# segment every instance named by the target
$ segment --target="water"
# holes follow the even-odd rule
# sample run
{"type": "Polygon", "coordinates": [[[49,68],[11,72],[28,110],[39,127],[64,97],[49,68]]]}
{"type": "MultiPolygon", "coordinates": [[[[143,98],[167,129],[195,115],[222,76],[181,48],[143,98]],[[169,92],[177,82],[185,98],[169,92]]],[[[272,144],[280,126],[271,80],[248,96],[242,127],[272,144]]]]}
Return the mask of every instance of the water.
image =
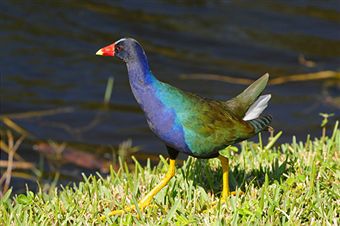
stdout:
{"type": "MultiPolygon", "coordinates": [[[[226,99],[234,96],[246,86],[213,81],[191,80],[181,80],[181,74],[208,73],[255,79],[268,71],[272,78],[286,75],[327,70],[339,70],[340,56],[340,5],[338,1],[200,1],[183,3],[179,1],[47,1],[43,2],[6,0],[0,2],[1,88],[1,114],[14,113],[71,107],[73,111],[51,115],[18,119],[15,121],[31,132],[38,139],[49,139],[90,144],[115,145],[131,137],[134,145],[139,145],[142,152],[158,155],[166,153],[165,147],[149,130],[142,113],[139,109],[130,90],[125,65],[117,59],[106,57],[99,57],[94,54],[98,49],[123,37],[133,37],[142,43],[148,56],[153,73],[160,79],[183,89],[208,97],[219,99],[226,99]],[[112,75],[115,80],[113,93],[109,107],[104,109],[102,103],[107,80],[112,75]],[[317,64],[313,67],[307,67],[298,62],[298,56],[302,54],[317,64]],[[98,120],[92,121],[99,114],[98,120]]],[[[298,139],[305,139],[307,132],[317,137],[320,133],[320,112],[333,112],[338,114],[331,121],[339,120],[339,105],[326,102],[326,90],[332,98],[339,96],[339,80],[308,81],[267,87],[266,93],[272,93],[272,100],[267,112],[274,116],[273,127],[278,131],[283,129],[284,133],[281,142],[291,140],[292,135],[297,135],[298,139]]]]}

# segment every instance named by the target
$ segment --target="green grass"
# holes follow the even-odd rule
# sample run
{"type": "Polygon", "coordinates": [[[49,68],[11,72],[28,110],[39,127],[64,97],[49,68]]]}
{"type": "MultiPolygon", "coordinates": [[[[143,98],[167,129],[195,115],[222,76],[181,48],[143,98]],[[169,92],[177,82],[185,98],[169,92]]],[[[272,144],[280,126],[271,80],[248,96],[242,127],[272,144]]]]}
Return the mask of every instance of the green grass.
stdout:
{"type": "Polygon", "coordinates": [[[246,225],[250,224],[261,225],[275,225],[279,224],[288,225],[339,225],[340,201],[340,171],[339,167],[340,133],[337,122],[332,135],[314,139],[307,138],[306,142],[298,142],[294,137],[291,144],[284,144],[274,147],[262,143],[242,142],[240,152],[230,152],[231,173],[230,177],[231,189],[243,190],[244,194],[230,197],[226,204],[222,205],[218,203],[221,187],[221,167],[218,159],[206,160],[199,160],[190,158],[176,171],[176,175],[170,182],[154,199],[151,206],[142,211],[135,213],[128,213],[122,216],[109,217],[106,222],[99,222],[98,217],[102,214],[107,214],[113,209],[119,209],[127,205],[135,203],[158,183],[166,172],[168,167],[167,161],[162,157],[158,166],[154,167],[148,165],[143,167],[136,161],[134,170],[128,170],[127,164],[123,164],[118,172],[111,171],[109,176],[104,178],[99,175],[84,177],[84,181],[77,185],[51,189],[45,193],[41,191],[35,194],[30,191],[26,193],[10,197],[10,190],[1,198],[0,215],[0,225],[72,225],[86,224],[149,225],[246,225]],[[214,201],[218,202],[215,208],[211,205],[214,201]]]}

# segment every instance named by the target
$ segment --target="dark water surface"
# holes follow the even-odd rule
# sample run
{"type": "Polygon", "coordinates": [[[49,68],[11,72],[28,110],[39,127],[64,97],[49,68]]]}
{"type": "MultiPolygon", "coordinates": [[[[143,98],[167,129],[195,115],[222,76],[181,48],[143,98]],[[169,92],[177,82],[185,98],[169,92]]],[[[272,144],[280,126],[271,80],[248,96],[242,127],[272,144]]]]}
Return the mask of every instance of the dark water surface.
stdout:
{"type": "MultiPolygon", "coordinates": [[[[164,146],[149,130],[142,113],[136,103],[130,89],[125,65],[117,59],[95,56],[98,49],[123,37],[133,37],[141,42],[147,54],[154,74],[160,79],[181,88],[210,98],[227,99],[239,93],[246,86],[213,81],[191,80],[181,80],[181,74],[208,73],[255,79],[268,71],[272,78],[293,74],[330,70],[339,70],[340,56],[340,1],[196,1],[187,1],[116,1],[13,1],[5,0],[0,2],[1,114],[15,113],[71,107],[72,111],[53,115],[18,119],[15,121],[41,139],[49,139],[92,144],[115,145],[131,137],[134,145],[141,145],[141,151],[154,154],[166,153],[164,146]],[[115,78],[114,89],[109,107],[104,109],[102,103],[107,80],[111,76],[115,78]],[[316,65],[310,68],[298,62],[298,57],[301,53],[306,59],[314,61],[316,65]],[[99,120],[92,121],[100,111],[99,120]]],[[[339,80],[324,80],[320,81],[291,83],[268,87],[266,93],[272,93],[272,100],[267,112],[274,116],[273,127],[284,132],[281,142],[290,140],[292,135],[297,135],[298,139],[305,139],[307,133],[319,136],[321,119],[318,112],[330,112],[339,113],[339,105],[327,102],[325,94],[335,97],[340,96],[339,80]]],[[[332,121],[340,118],[338,113],[332,121]]]]}

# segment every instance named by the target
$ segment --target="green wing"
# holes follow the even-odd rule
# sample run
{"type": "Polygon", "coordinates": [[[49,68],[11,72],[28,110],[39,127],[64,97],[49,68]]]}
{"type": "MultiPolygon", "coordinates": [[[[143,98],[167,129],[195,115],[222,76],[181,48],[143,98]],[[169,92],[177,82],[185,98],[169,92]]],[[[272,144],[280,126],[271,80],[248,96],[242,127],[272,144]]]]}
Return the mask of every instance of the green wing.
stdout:
{"type": "Polygon", "coordinates": [[[194,155],[200,156],[209,155],[229,145],[248,138],[254,134],[254,128],[248,123],[239,118],[229,111],[222,102],[201,98],[197,96],[191,96],[192,101],[194,99],[195,104],[191,106],[191,110],[180,114],[177,110],[176,113],[183,127],[185,135],[185,140],[194,155]]]}

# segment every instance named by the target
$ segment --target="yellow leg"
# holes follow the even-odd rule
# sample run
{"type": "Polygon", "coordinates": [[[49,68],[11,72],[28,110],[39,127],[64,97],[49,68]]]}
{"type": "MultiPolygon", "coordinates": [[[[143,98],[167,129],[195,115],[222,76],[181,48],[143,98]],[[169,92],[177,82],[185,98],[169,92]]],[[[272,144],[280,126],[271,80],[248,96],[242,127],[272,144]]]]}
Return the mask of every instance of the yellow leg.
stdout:
{"type": "MultiPolygon", "coordinates": [[[[145,207],[149,205],[153,198],[161,189],[167,185],[170,180],[175,174],[175,159],[170,159],[170,162],[169,169],[167,173],[160,183],[149,192],[143,199],[138,202],[138,206],[141,210],[145,208],[145,207]]],[[[115,215],[119,215],[124,213],[127,212],[135,210],[136,208],[135,206],[132,206],[124,208],[124,210],[117,210],[113,211],[109,214],[110,216],[115,215]]],[[[106,218],[101,218],[104,219],[106,218]]]]}
{"type": "Polygon", "coordinates": [[[175,159],[170,159],[170,163],[168,171],[166,175],[159,184],[150,191],[139,203],[139,207],[142,209],[149,205],[153,198],[161,189],[167,185],[170,180],[175,174],[175,159]]]}
{"type": "Polygon", "coordinates": [[[220,159],[222,166],[223,174],[222,179],[223,177],[223,188],[221,197],[221,201],[224,202],[226,201],[227,197],[229,197],[230,193],[229,188],[229,162],[228,158],[225,157],[221,155],[220,154],[218,158],[220,159]]]}

